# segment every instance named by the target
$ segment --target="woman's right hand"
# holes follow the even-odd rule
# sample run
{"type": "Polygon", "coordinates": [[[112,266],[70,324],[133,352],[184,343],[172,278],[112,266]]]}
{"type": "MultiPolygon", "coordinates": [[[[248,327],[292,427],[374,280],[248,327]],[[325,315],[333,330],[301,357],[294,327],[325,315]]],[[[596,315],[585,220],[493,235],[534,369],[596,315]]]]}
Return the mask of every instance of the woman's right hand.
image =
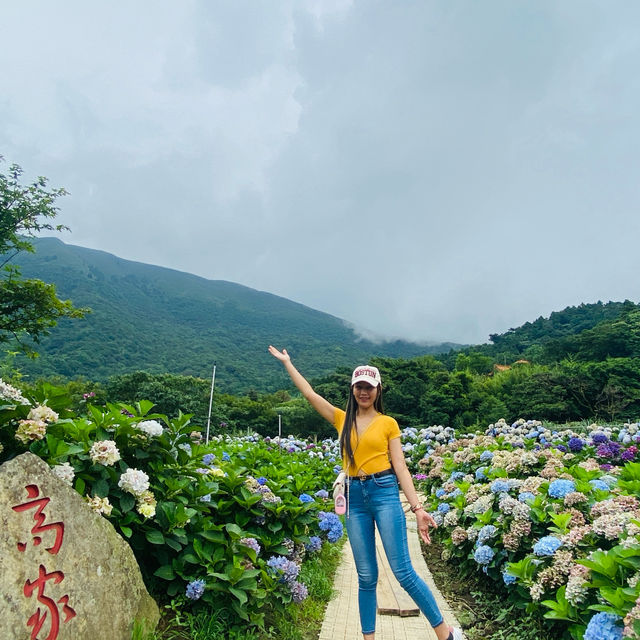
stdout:
{"type": "Polygon", "coordinates": [[[288,354],[286,348],[280,351],[276,348],[270,345],[268,349],[272,356],[283,362],[290,361],[290,357],[288,354]]]}

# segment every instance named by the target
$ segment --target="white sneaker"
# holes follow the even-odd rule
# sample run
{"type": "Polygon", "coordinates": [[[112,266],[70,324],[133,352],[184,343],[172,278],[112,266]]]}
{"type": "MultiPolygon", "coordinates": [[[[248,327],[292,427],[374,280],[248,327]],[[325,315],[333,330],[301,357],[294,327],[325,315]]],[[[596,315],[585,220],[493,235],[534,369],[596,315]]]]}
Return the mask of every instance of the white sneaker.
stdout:
{"type": "Polygon", "coordinates": [[[463,633],[462,635],[462,630],[459,628],[453,628],[450,632],[453,638],[453,640],[464,640],[463,633]]]}

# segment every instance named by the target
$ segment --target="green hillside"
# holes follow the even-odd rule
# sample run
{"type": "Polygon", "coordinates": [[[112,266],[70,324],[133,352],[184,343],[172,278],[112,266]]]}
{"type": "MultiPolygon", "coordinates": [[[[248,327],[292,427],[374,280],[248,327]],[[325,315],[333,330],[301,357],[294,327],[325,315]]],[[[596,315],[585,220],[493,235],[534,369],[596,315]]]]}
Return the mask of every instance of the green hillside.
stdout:
{"type": "Polygon", "coordinates": [[[35,241],[36,254],[21,254],[16,261],[26,277],[40,278],[57,286],[60,297],[71,299],[76,306],[90,307],[93,311],[81,320],[63,321],[36,347],[41,356],[35,360],[20,359],[17,366],[32,378],[43,376],[84,377],[94,380],[104,380],[113,375],[137,370],[209,377],[213,363],[217,363],[220,386],[228,393],[250,389],[267,392],[287,385],[281,367],[275,367],[266,349],[270,342],[287,347],[307,374],[313,376],[329,373],[337,366],[367,361],[373,356],[407,357],[446,351],[457,345],[448,344],[428,346],[399,341],[377,344],[361,339],[340,319],[277,296],[225,281],[213,281],[173,270],[121,259],[108,253],[66,244],[55,238],[40,238],[35,241]]]}

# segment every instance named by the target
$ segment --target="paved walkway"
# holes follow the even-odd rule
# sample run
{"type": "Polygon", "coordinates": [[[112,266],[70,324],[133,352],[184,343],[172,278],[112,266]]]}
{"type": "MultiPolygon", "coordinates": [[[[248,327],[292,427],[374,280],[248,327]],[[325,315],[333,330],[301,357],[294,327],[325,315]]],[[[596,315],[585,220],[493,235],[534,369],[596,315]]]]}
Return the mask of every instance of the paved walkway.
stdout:
{"type": "MultiPolygon", "coordinates": [[[[376,640],[438,640],[426,618],[416,609],[414,604],[395,579],[388,564],[379,537],[377,539],[379,570],[378,599],[378,614],[376,624],[376,640]],[[381,614],[381,611],[392,612],[396,615],[381,614]]],[[[343,547],[343,558],[335,576],[334,585],[335,594],[327,607],[323,624],[318,640],[358,640],[362,638],[359,620],[357,596],[358,589],[357,576],[350,546],[348,542],[343,547]]],[[[415,519],[412,513],[408,511],[407,518],[409,549],[414,568],[430,587],[447,623],[452,626],[459,626],[451,609],[438,590],[422,555],[415,519]]]]}

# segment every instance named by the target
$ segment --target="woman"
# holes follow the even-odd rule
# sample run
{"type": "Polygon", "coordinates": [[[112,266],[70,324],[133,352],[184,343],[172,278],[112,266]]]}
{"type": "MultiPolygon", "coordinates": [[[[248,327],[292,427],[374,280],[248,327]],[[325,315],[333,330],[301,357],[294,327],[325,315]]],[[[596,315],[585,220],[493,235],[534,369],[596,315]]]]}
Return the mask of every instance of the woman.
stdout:
{"type": "Polygon", "coordinates": [[[376,589],[378,577],[374,527],[377,527],[390,565],[397,579],[427,617],[439,640],[462,640],[462,632],[446,624],[429,588],[412,567],[408,550],[405,516],[399,498],[398,483],[402,489],[416,517],[420,534],[425,543],[430,543],[429,528],[438,526],[420,503],[404,458],[398,424],[394,419],[383,414],[381,381],[378,369],[371,366],[361,366],[354,369],[346,411],[337,408],[315,392],[309,383],[295,368],[286,350],[269,346],[269,352],[282,363],[295,385],[315,410],[335,426],[339,434],[344,467],[347,473],[348,509],[346,522],[348,535],[357,568],[359,584],[359,611],[364,640],[373,640],[375,636],[376,602],[376,589]]]}

